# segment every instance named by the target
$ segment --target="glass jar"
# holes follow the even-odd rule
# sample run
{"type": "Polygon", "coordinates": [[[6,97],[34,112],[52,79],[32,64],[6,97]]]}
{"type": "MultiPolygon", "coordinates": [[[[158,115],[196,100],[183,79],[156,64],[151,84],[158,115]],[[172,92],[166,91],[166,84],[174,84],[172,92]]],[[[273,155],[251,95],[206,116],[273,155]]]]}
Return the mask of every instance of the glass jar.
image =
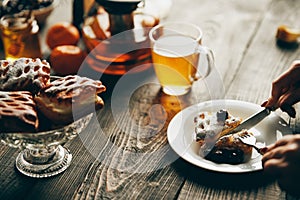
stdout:
{"type": "Polygon", "coordinates": [[[5,15],[0,19],[1,35],[3,43],[4,50],[5,56],[7,60],[15,60],[21,57],[36,58],[41,58],[42,56],[39,39],[38,35],[39,29],[37,22],[32,15],[28,12],[22,12],[17,14],[11,15],[5,15]]]}

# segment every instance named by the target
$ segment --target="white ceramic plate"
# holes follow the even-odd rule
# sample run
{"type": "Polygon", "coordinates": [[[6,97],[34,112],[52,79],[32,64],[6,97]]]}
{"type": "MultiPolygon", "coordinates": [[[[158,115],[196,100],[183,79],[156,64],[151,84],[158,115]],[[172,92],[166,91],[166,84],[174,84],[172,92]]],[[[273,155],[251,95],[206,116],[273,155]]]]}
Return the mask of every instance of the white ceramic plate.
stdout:
{"type": "MultiPolygon", "coordinates": [[[[235,100],[214,100],[210,101],[204,102],[188,107],[177,114],[171,121],[168,127],[167,134],[169,144],[178,155],[187,161],[197,166],[214,171],[232,173],[239,173],[255,171],[262,169],[261,156],[253,149],[251,160],[245,163],[235,165],[227,164],[218,164],[205,159],[198,154],[199,150],[199,145],[194,140],[194,125],[193,118],[199,113],[203,111],[217,111],[221,109],[227,109],[229,113],[234,116],[238,116],[244,119],[262,109],[259,105],[247,102],[235,100]]],[[[271,144],[280,139],[283,135],[292,134],[292,130],[288,126],[284,120],[274,113],[271,114],[254,127],[250,129],[257,139],[257,144],[263,146],[271,144]]]]}

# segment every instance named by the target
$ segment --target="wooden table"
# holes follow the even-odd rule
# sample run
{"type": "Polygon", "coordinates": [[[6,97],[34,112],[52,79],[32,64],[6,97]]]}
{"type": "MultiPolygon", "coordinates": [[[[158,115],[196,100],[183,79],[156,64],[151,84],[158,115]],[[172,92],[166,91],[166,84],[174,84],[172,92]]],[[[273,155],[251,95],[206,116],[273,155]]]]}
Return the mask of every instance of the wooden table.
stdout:
{"type": "MultiPolygon", "coordinates": [[[[275,35],[277,27],[283,23],[295,27],[300,27],[300,1],[290,0],[226,0],[200,0],[196,1],[188,0],[173,0],[173,7],[166,21],[187,21],[197,24],[203,29],[204,35],[203,43],[215,51],[216,69],[211,76],[194,84],[191,92],[185,96],[173,97],[162,94],[154,73],[152,69],[130,77],[133,82],[127,83],[128,89],[116,90],[118,83],[113,89],[111,81],[117,83],[123,79],[110,77],[102,80],[109,90],[103,97],[106,104],[80,136],[66,144],[73,154],[72,164],[64,173],[50,178],[36,179],[27,177],[19,173],[14,166],[16,157],[19,151],[4,145],[0,144],[0,199],[145,199],[280,199],[291,199],[292,197],[281,190],[274,179],[265,175],[262,171],[243,174],[233,174],[219,173],[199,168],[185,161],[175,154],[168,144],[166,132],[169,122],[175,114],[188,106],[215,98],[235,99],[260,104],[270,95],[271,82],[290,65],[293,60],[300,58],[300,48],[290,49],[279,48],[276,44],[275,35]],[[213,92],[209,93],[208,84],[210,79],[216,77],[221,79],[225,94],[213,92]]],[[[48,27],[56,21],[71,20],[71,1],[62,1],[50,17],[47,23],[42,29],[42,40],[48,27]]],[[[291,128],[297,132],[297,117],[291,128]]],[[[48,52],[43,40],[43,52],[48,52]]],[[[284,113],[278,112],[283,118],[288,119],[284,113]]]]}

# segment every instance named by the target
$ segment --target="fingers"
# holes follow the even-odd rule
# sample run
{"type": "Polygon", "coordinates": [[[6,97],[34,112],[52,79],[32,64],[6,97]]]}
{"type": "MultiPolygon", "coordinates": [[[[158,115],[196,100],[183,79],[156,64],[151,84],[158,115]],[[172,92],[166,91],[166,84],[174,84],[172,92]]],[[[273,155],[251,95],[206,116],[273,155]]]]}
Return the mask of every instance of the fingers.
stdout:
{"type": "Polygon", "coordinates": [[[294,139],[298,137],[297,135],[287,135],[278,140],[274,143],[268,146],[267,145],[267,150],[266,152],[270,151],[277,147],[286,145],[287,144],[293,140],[294,139]]]}
{"type": "Polygon", "coordinates": [[[260,153],[263,155],[268,151],[268,147],[264,147],[260,149],[260,153]]]}
{"type": "Polygon", "coordinates": [[[290,87],[291,81],[289,77],[290,77],[290,71],[288,71],[283,74],[276,80],[272,83],[272,87],[271,96],[268,100],[268,101],[265,106],[268,107],[273,107],[278,108],[279,106],[278,101],[280,97],[288,91],[290,87]]]}
{"type": "Polygon", "coordinates": [[[292,159],[299,157],[300,155],[300,135],[296,134],[298,135],[287,135],[282,138],[275,143],[267,147],[262,158],[262,161],[264,164],[273,159],[277,160],[278,159],[284,159],[284,161],[288,161],[289,162],[294,160],[292,159]]]}
{"type": "Polygon", "coordinates": [[[266,107],[267,103],[268,105],[268,100],[264,101],[261,105],[262,107],[266,107]]]}
{"type": "Polygon", "coordinates": [[[286,150],[285,145],[286,145],[292,141],[297,136],[291,135],[287,135],[285,136],[279,140],[275,142],[275,143],[268,146],[264,149],[264,154],[262,158],[262,161],[265,162],[270,159],[275,158],[281,158],[284,153],[286,150]]]}
{"type": "Polygon", "coordinates": [[[278,159],[282,158],[283,152],[284,154],[284,149],[281,147],[272,147],[274,148],[270,150],[270,149],[266,152],[265,153],[262,158],[262,161],[263,163],[271,159],[278,159]]]}
{"type": "Polygon", "coordinates": [[[290,117],[295,118],[296,116],[296,110],[291,106],[287,104],[284,104],[284,105],[280,107],[282,111],[287,112],[290,117]]]}
{"type": "MultiPolygon", "coordinates": [[[[274,81],[273,80],[272,87],[271,96],[268,100],[268,101],[263,103],[262,106],[267,107],[273,107],[277,108],[284,104],[283,103],[282,101],[280,105],[279,101],[282,96],[283,95],[289,92],[291,92],[290,90],[296,87],[296,88],[300,88],[300,86],[296,84],[296,83],[300,81],[300,60],[295,60],[297,61],[294,61],[289,69],[274,81]]],[[[298,99],[299,101],[300,96],[300,94],[298,99]]],[[[294,104],[290,104],[288,105],[292,105],[294,104]]]]}
{"type": "Polygon", "coordinates": [[[285,160],[284,153],[285,151],[284,146],[276,147],[275,143],[263,156],[262,161],[263,167],[265,172],[276,176],[280,176],[286,169],[287,168],[289,163],[285,160]]]}
{"type": "Polygon", "coordinates": [[[263,103],[262,106],[266,107],[271,106],[273,106],[277,108],[279,107],[283,110],[281,111],[287,112],[290,116],[294,118],[296,116],[296,112],[294,108],[291,106],[300,101],[300,88],[298,82],[296,86],[291,87],[289,90],[282,94],[278,100],[274,103],[274,99],[272,98],[271,98],[263,103]]]}
{"type": "Polygon", "coordinates": [[[284,104],[288,104],[291,105],[297,102],[298,100],[299,102],[300,96],[300,89],[299,84],[295,85],[294,85],[289,88],[289,90],[281,94],[281,95],[278,99],[278,105],[280,106],[284,104]]]}
{"type": "Polygon", "coordinates": [[[263,163],[265,172],[269,173],[276,176],[280,176],[281,172],[282,174],[282,169],[286,167],[285,162],[284,162],[280,159],[270,159],[263,163]]]}
{"type": "Polygon", "coordinates": [[[287,189],[299,192],[298,186],[298,182],[300,177],[300,171],[299,173],[300,165],[299,159],[300,155],[300,134],[296,134],[294,135],[287,135],[282,138],[273,144],[268,146],[266,151],[262,159],[263,166],[266,173],[276,177],[281,188],[287,190],[287,189]],[[297,187],[293,188],[296,183],[297,187]]]}

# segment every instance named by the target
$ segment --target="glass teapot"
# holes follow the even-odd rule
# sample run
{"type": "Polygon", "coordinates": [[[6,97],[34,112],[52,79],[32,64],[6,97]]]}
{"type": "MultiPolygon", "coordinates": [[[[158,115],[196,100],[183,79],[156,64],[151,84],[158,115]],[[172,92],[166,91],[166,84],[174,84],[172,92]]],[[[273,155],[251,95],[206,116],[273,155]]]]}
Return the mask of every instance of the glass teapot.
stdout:
{"type": "Polygon", "coordinates": [[[82,27],[82,38],[89,53],[86,60],[87,64],[92,70],[103,73],[113,75],[122,75],[128,72],[134,72],[132,73],[143,71],[151,67],[151,55],[148,35],[150,28],[151,28],[159,23],[159,18],[151,14],[144,13],[142,8],[143,2],[140,0],[95,0],[99,5],[94,15],[85,18],[82,27]]]}

